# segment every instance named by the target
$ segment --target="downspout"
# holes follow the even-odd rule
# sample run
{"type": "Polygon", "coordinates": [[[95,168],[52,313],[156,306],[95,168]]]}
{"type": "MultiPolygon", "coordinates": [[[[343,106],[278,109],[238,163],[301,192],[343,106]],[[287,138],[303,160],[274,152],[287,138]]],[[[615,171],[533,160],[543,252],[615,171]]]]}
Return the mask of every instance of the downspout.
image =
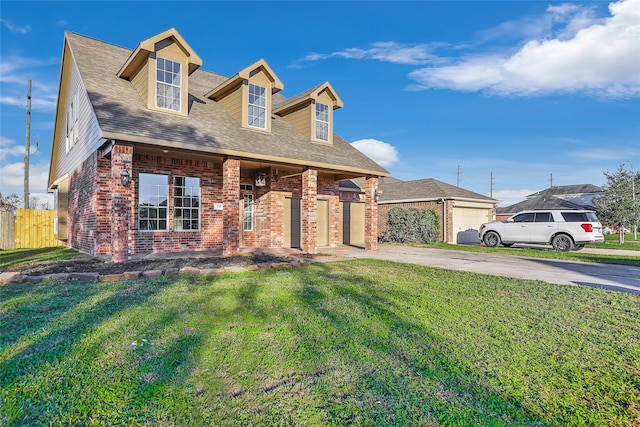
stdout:
{"type": "Polygon", "coordinates": [[[447,231],[447,217],[446,204],[446,200],[444,199],[439,199],[442,203],[443,207],[443,243],[447,243],[446,235],[447,231]]]}

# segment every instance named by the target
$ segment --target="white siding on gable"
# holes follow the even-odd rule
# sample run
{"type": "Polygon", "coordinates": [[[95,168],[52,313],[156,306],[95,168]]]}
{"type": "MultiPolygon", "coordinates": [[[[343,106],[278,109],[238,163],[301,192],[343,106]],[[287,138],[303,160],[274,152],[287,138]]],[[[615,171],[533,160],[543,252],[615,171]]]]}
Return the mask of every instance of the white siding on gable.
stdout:
{"type": "Polygon", "coordinates": [[[60,106],[59,113],[63,111],[63,118],[54,137],[53,146],[56,151],[52,156],[54,171],[52,182],[66,173],[71,173],[102,144],[101,135],[101,130],[75,63],[72,63],[68,74],[61,76],[68,79],[67,84],[61,84],[61,88],[66,88],[66,92],[60,95],[60,102],[65,103],[60,106]],[[71,136],[75,141],[69,141],[67,151],[67,122],[71,103],[78,104],[73,108],[77,108],[77,119],[74,124],[71,136]]]}

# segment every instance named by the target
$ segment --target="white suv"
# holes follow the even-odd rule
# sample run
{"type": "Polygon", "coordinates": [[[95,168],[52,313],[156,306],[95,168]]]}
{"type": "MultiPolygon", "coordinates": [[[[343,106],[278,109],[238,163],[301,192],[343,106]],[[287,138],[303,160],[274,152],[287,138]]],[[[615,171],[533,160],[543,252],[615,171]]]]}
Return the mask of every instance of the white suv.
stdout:
{"type": "Polygon", "coordinates": [[[516,243],[545,244],[551,244],[554,249],[562,251],[578,250],[583,248],[585,244],[595,244],[604,242],[603,228],[594,211],[584,210],[532,210],[521,212],[503,221],[486,223],[481,225],[479,231],[479,238],[487,247],[494,247],[501,244],[508,247],[516,243]]]}

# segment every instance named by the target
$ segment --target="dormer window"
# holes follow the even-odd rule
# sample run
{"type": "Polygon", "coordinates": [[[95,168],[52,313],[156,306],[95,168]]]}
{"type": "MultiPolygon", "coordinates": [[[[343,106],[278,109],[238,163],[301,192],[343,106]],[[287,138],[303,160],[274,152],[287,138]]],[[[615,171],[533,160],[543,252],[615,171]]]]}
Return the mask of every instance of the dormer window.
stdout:
{"type": "Polygon", "coordinates": [[[329,106],[323,103],[315,102],[315,130],[316,140],[329,141],[329,106]]]}
{"type": "Polygon", "coordinates": [[[272,122],[271,118],[273,95],[284,88],[282,83],[263,59],[261,59],[223,82],[204,95],[206,97],[215,101],[222,107],[244,128],[260,132],[271,132],[272,122]]]}
{"type": "Polygon", "coordinates": [[[255,127],[262,129],[266,129],[266,107],[267,103],[266,94],[266,89],[265,87],[249,83],[248,120],[248,126],[255,127]]]}
{"type": "Polygon", "coordinates": [[[311,141],[324,144],[333,144],[333,112],[344,105],[341,100],[328,82],[326,82],[307,91],[303,92],[278,106],[274,109],[273,113],[282,117],[290,124],[311,141]]]}
{"type": "Polygon", "coordinates": [[[181,64],[170,60],[158,57],[156,60],[156,105],[158,108],[167,109],[179,112],[181,111],[181,64]]]}

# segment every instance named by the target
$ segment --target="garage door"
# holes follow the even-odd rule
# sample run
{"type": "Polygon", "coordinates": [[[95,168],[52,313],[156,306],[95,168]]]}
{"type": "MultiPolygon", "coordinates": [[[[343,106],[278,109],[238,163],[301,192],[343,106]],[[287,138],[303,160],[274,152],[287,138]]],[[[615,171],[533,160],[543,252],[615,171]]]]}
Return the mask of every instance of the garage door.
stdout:
{"type": "Polygon", "coordinates": [[[342,202],[342,242],[346,245],[364,245],[365,237],[365,204],[358,202],[342,202]]]}
{"type": "Polygon", "coordinates": [[[318,199],[317,202],[317,246],[329,246],[329,200],[322,200],[318,199]]]}
{"type": "Polygon", "coordinates": [[[490,221],[491,210],[484,208],[458,207],[453,208],[453,224],[452,222],[453,235],[449,240],[450,242],[461,243],[471,243],[479,241],[478,239],[477,232],[481,224],[490,221]]]}

